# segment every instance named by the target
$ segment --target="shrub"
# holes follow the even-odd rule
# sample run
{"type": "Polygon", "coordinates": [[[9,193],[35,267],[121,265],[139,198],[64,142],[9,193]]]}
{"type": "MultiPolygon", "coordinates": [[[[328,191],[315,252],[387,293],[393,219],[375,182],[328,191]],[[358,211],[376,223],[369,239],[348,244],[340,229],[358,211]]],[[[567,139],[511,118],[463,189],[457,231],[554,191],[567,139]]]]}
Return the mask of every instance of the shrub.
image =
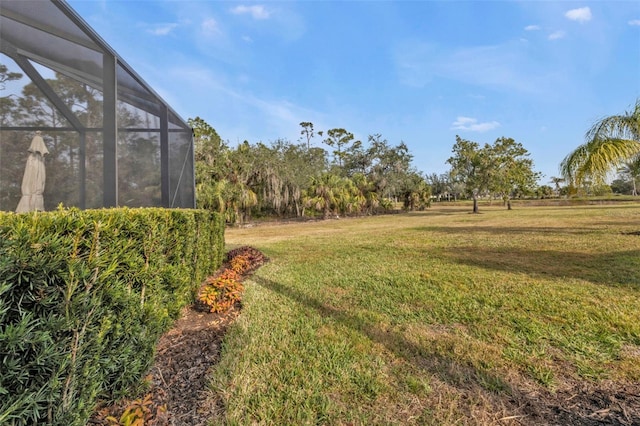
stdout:
{"type": "Polygon", "coordinates": [[[214,278],[207,279],[198,299],[208,307],[210,312],[215,313],[225,312],[235,304],[241,300],[241,296],[244,289],[243,285],[240,283],[239,278],[235,272],[231,271],[226,271],[229,273],[224,273],[214,278]]]}
{"type": "Polygon", "coordinates": [[[22,214],[0,214],[0,424],[18,425],[35,424],[84,425],[92,412],[98,399],[112,400],[128,394],[139,384],[152,362],[156,342],[186,304],[193,302],[200,282],[221,264],[224,239],[224,226],[221,216],[207,211],[152,209],[119,209],[84,211],[70,209],[53,212],[22,214]]]}
{"type": "Polygon", "coordinates": [[[159,419],[167,410],[166,406],[155,407],[155,414],[153,410],[154,406],[151,394],[147,394],[144,398],[132,401],[125,409],[121,416],[118,418],[111,416],[106,417],[109,426],[142,426],[146,424],[151,424],[159,419]]]}
{"type": "Polygon", "coordinates": [[[242,276],[252,271],[264,263],[268,259],[258,250],[249,246],[244,246],[228,252],[226,266],[218,275],[207,278],[202,287],[198,298],[200,302],[204,304],[210,312],[215,313],[225,312],[237,303],[241,301],[242,293],[245,289],[241,283],[242,276]]]}

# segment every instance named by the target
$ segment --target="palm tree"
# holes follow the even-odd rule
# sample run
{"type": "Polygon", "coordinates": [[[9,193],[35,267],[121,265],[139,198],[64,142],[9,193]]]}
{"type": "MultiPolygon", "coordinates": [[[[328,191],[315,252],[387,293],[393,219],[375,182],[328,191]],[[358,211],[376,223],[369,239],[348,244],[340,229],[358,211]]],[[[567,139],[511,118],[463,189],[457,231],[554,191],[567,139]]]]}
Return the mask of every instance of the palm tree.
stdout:
{"type": "Polygon", "coordinates": [[[640,153],[640,97],[636,102],[634,109],[622,115],[616,115],[603,118],[594,124],[585,135],[586,142],[564,158],[560,166],[561,172],[568,182],[577,186],[586,179],[590,178],[596,183],[602,183],[610,170],[633,158],[636,154],[640,153]]]}
{"type": "Polygon", "coordinates": [[[375,185],[362,173],[355,173],[351,179],[355,187],[355,191],[354,200],[357,207],[358,213],[371,214],[379,205],[378,195],[375,191],[375,185]]]}
{"type": "Polygon", "coordinates": [[[560,184],[564,182],[566,180],[563,178],[554,176],[550,178],[550,182],[554,184],[555,185],[555,189],[556,195],[560,196],[561,189],[560,184]]]}
{"type": "Polygon", "coordinates": [[[640,155],[638,155],[630,161],[625,162],[619,170],[619,173],[624,176],[631,180],[633,189],[632,190],[632,196],[638,196],[637,182],[640,177],[640,155]]]}
{"type": "Polygon", "coordinates": [[[311,182],[303,197],[305,206],[313,208],[317,211],[323,211],[323,219],[327,219],[333,211],[335,211],[338,204],[338,194],[340,186],[340,179],[336,174],[326,173],[318,177],[312,177],[311,182]]]}

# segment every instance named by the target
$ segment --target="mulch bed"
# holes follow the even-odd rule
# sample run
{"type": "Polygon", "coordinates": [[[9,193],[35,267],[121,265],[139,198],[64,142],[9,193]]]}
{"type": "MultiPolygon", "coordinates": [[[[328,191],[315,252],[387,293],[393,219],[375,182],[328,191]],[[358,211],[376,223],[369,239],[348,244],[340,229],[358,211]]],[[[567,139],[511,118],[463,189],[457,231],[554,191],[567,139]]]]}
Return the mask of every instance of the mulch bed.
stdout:
{"type": "MultiPolygon", "coordinates": [[[[222,314],[216,314],[200,311],[192,306],[187,308],[171,330],[162,336],[158,344],[156,357],[148,379],[150,383],[148,394],[152,396],[148,408],[152,414],[144,424],[151,426],[186,425],[207,425],[208,421],[222,410],[208,400],[207,387],[209,369],[219,361],[221,343],[228,326],[232,323],[240,312],[240,306],[236,305],[230,310],[222,314]]],[[[121,401],[117,404],[99,409],[88,423],[94,425],[113,425],[107,420],[107,416],[119,418],[132,401],[121,401]]]]}
{"type": "MultiPolygon", "coordinates": [[[[176,426],[180,425],[203,426],[208,424],[212,418],[220,415],[224,408],[211,398],[207,388],[210,369],[219,361],[222,340],[228,327],[234,322],[241,310],[241,304],[237,303],[225,313],[209,313],[203,305],[197,303],[184,309],[181,316],[170,330],[162,336],[158,344],[154,364],[147,379],[150,385],[145,407],[149,412],[144,424],[150,426],[176,426]]],[[[226,261],[213,277],[219,275],[229,267],[229,262],[234,256],[243,255],[249,258],[250,266],[240,277],[245,278],[268,260],[262,253],[252,247],[241,247],[228,252],[226,261]]],[[[90,425],[116,425],[119,423],[109,422],[108,415],[119,419],[127,407],[140,401],[125,400],[113,405],[100,407],[94,414],[89,422],[90,425]]]]}

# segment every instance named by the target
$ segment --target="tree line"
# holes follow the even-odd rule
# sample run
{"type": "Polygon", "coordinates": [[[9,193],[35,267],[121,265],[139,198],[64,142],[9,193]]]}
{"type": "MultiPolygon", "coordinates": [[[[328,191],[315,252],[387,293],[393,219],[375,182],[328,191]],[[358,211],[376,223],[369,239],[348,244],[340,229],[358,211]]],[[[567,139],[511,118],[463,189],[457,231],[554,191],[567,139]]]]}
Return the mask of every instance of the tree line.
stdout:
{"type": "MultiPolygon", "coordinates": [[[[480,144],[457,137],[453,150],[454,155],[447,161],[451,166],[450,173],[425,175],[410,165],[413,158],[405,142],[393,146],[380,134],[369,135],[366,142],[355,140],[354,135],[342,127],[317,132],[312,122],[301,122],[300,138],[297,143],[279,139],[269,144],[244,142],[233,148],[223,141],[214,128],[197,116],[188,123],[194,128],[196,152],[196,190],[199,207],[212,209],[224,213],[229,222],[243,222],[257,217],[272,216],[284,217],[319,216],[326,218],[334,216],[372,214],[391,209],[400,204],[407,210],[427,209],[433,200],[469,198],[474,200],[474,212],[478,211],[477,200],[482,197],[503,200],[506,207],[510,209],[513,197],[542,196],[537,183],[541,175],[535,171],[527,150],[519,143],[510,138],[500,138],[493,144],[480,144]],[[318,140],[322,147],[315,146],[318,140]]],[[[551,188],[544,194],[551,195],[551,188]]]]}
{"type": "Polygon", "coordinates": [[[225,144],[215,130],[199,117],[190,120],[196,139],[196,181],[199,206],[224,212],[229,222],[245,221],[255,216],[300,216],[311,215],[370,214],[390,209],[400,201],[407,210],[422,209],[429,206],[432,200],[473,199],[473,212],[477,214],[479,198],[499,199],[511,210],[511,199],[527,197],[544,198],[579,195],[604,195],[613,191],[637,195],[640,178],[640,99],[633,110],[624,114],[606,117],[594,124],[586,133],[586,142],[567,155],[560,165],[560,177],[551,177],[549,182],[555,186],[537,184],[543,175],[536,171],[529,153],[522,144],[511,138],[501,137],[492,144],[481,144],[456,136],[451,156],[446,162],[450,167],[448,173],[424,175],[411,166],[412,156],[404,142],[392,147],[380,134],[369,135],[366,143],[354,139],[354,135],[341,127],[317,132],[311,122],[301,122],[301,137],[298,144],[282,139],[269,144],[244,142],[234,149],[225,144]],[[606,178],[612,170],[618,171],[617,178],[607,185],[606,178]],[[312,142],[316,136],[327,149],[312,146],[312,142]]]}
{"type": "Polygon", "coordinates": [[[285,217],[320,216],[326,219],[333,216],[374,214],[391,209],[398,203],[411,210],[422,209],[428,206],[431,198],[430,188],[423,175],[411,165],[413,157],[404,142],[392,146],[381,134],[369,135],[366,143],[355,139],[353,134],[342,127],[317,132],[311,122],[301,122],[300,139],[295,143],[285,139],[278,139],[267,144],[260,142],[252,144],[246,141],[233,148],[219,136],[215,129],[199,117],[189,120],[195,135],[196,187],[198,207],[216,210],[224,214],[228,222],[239,223],[266,216],[285,217]],[[315,138],[327,148],[315,147],[315,138]]]}

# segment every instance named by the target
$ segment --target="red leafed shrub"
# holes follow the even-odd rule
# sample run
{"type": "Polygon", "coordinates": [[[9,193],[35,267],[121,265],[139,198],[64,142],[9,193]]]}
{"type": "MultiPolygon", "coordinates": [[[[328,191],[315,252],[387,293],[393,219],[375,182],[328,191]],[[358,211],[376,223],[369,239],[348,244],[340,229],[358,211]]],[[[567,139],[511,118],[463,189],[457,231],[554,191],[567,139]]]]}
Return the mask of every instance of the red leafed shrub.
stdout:
{"type": "Polygon", "coordinates": [[[241,279],[241,274],[236,271],[232,269],[225,268],[219,274],[214,277],[209,277],[205,282],[210,283],[208,282],[212,282],[217,279],[229,280],[233,280],[240,281],[241,279]]]}
{"type": "Polygon", "coordinates": [[[248,246],[243,246],[232,250],[227,253],[227,262],[231,262],[236,258],[240,257],[248,262],[248,266],[245,272],[250,272],[256,269],[263,264],[268,260],[263,253],[256,249],[252,247],[248,246]]]}
{"type": "Polygon", "coordinates": [[[200,301],[209,307],[210,312],[216,313],[223,312],[231,308],[235,303],[240,301],[242,292],[244,289],[243,285],[238,280],[222,277],[218,277],[211,280],[207,280],[207,282],[201,291],[199,298],[200,301]]]}
{"type": "Polygon", "coordinates": [[[267,261],[267,258],[257,249],[248,246],[244,246],[227,252],[227,260],[219,273],[206,279],[201,289],[197,300],[204,305],[209,312],[218,313],[225,312],[237,303],[240,302],[244,288],[241,282],[245,275],[253,271],[267,261]]]}
{"type": "Polygon", "coordinates": [[[239,274],[241,274],[249,269],[250,265],[250,260],[247,255],[241,254],[229,260],[231,270],[239,274]]]}

